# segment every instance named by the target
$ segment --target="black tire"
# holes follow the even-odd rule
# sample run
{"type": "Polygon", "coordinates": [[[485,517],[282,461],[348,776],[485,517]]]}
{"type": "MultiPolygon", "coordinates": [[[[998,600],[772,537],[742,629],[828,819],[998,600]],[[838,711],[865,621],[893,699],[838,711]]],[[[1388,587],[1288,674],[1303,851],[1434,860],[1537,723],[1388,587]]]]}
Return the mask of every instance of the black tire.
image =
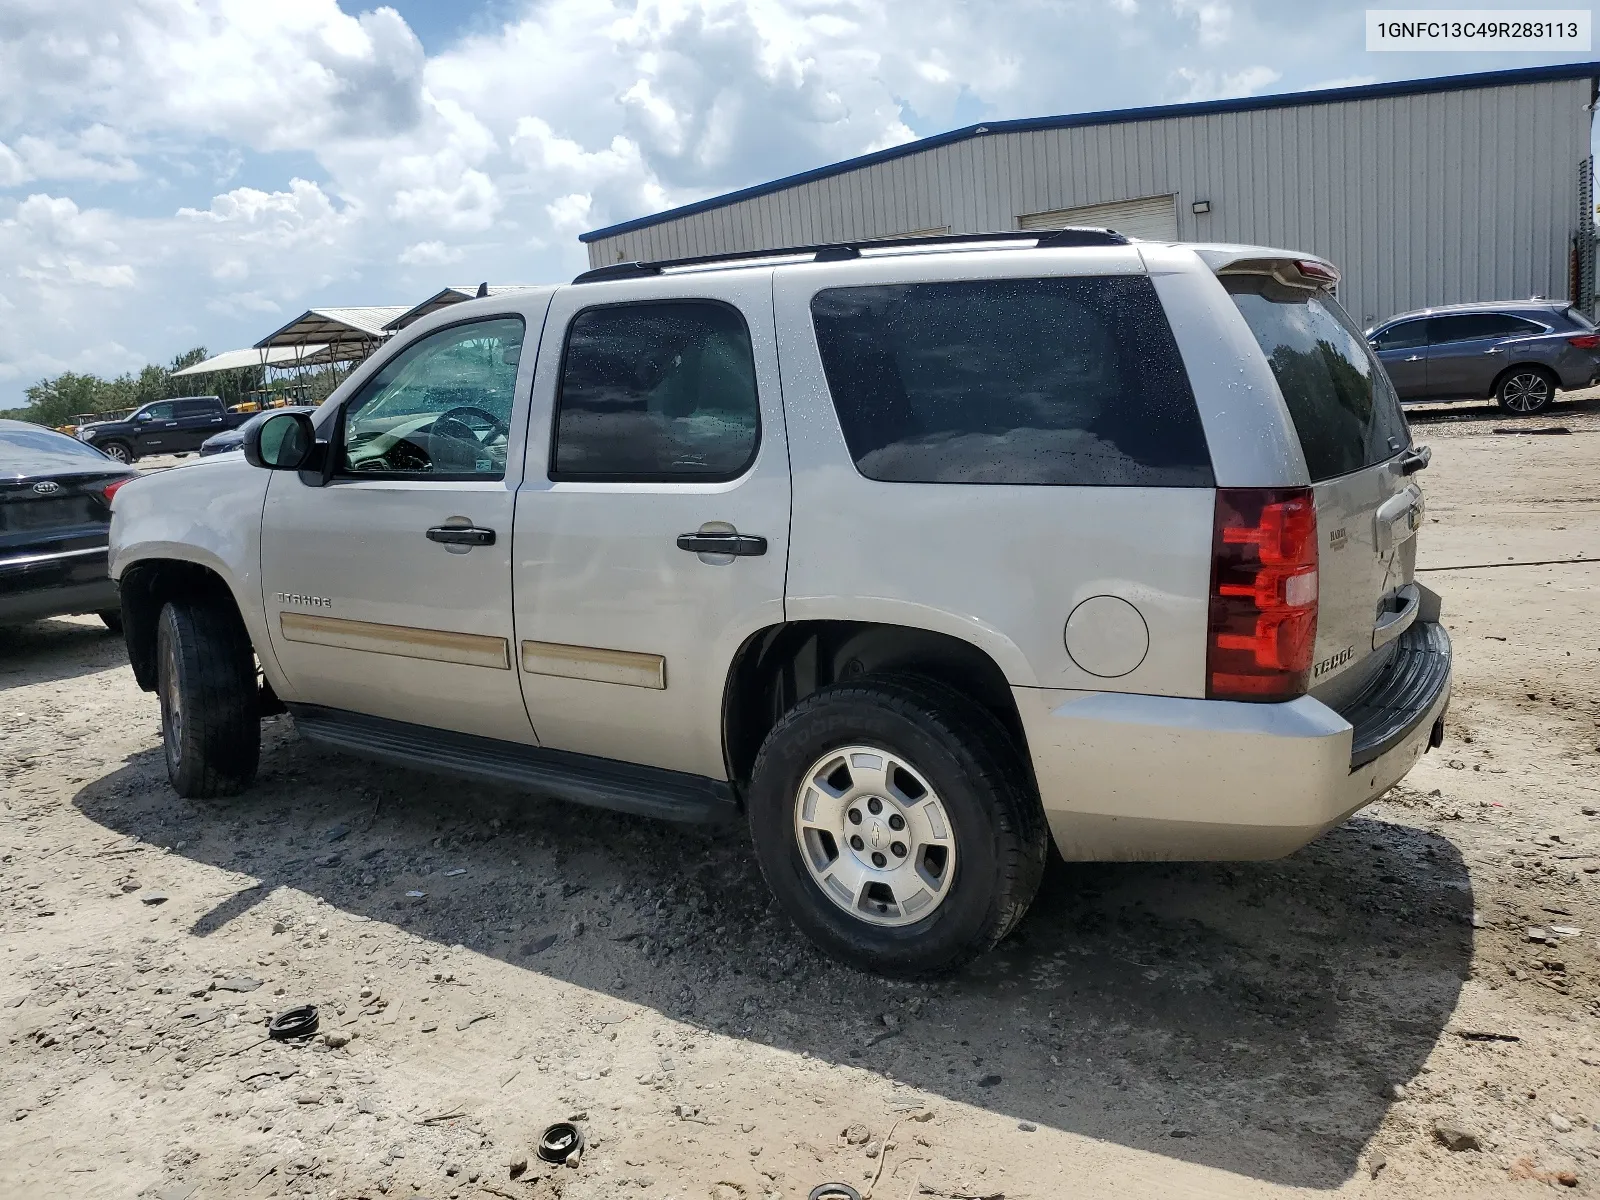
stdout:
{"type": "Polygon", "coordinates": [[[112,633],[122,634],[124,629],[122,615],[120,609],[100,611],[97,615],[112,633]]]}
{"type": "Polygon", "coordinates": [[[1497,384],[1495,395],[1501,408],[1515,416],[1531,416],[1545,411],[1552,404],[1558,385],[1556,377],[1545,368],[1529,365],[1514,367],[1507,371],[1497,384]]]}
{"type": "Polygon", "coordinates": [[[157,629],[157,669],[164,749],[169,779],[181,797],[206,798],[239,794],[253,782],[259,762],[260,726],[255,663],[249,637],[236,613],[220,604],[170,602],[162,608],[157,629]]]}
{"type": "Polygon", "coordinates": [[[1039,887],[1050,841],[1031,773],[1007,732],[994,716],[951,688],[916,676],[870,676],[822,688],[785,713],[764,741],[753,772],[747,805],[751,832],[763,874],[787,914],[808,938],[830,955],[864,971],[909,979],[951,972],[992,948],[1020,922],[1039,887]],[[854,915],[825,894],[806,865],[795,830],[800,784],[806,772],[826,753],[858,742],[902,755],[931,784],[953,826],[956,852],[949,889],[927,918],[887,928],[854,915]]]}
{"type": "Polygon", "coordinates": [[[97,447],[103,453],[115,461],[126,464],[132,464],[136,457],[130,445],[120,441],[110,441],[97,447]]]}

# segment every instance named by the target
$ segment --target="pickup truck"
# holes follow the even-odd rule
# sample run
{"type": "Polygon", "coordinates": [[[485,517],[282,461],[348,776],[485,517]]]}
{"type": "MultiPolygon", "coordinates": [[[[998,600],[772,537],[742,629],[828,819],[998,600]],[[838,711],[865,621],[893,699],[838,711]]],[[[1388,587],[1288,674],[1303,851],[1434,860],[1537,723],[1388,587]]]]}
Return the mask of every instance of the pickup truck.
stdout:
{"type": "Polygon", "coordinates": [[[131,463],[141,456],[194,451],[208,438],[221,431],[238,427],[254,414],[229,412],[218,396],[189,396],[161,400],[144,405],[125,418],[79,426],[76,436],[118,462],[131,463]]]}

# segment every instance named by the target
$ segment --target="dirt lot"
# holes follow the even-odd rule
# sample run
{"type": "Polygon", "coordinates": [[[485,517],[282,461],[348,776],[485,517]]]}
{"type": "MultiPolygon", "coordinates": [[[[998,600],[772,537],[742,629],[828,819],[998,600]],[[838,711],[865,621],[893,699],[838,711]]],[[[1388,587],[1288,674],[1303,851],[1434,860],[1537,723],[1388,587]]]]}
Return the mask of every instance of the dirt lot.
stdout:
{"type": "Polygon", "coordinates": [[[1019,934],[962,978],[926,986],[891,984],[831,965],[773,912],[742,831],[678,828],[370,766],[301,744],[286,717],[267,722],[260,784],[247,796],[213,805],[180,802],[164,782],[155,699],[136,690],[119,642],[87,618],[0,632],[0,1193],[7,1197],[258,1197],[796,1198],[834,1178],[888,1198],[1344,1194],[1453,1197],[1550,1189],[1600,1195],[1600,699],[1600,398],[1587,397],[1520,426],[1484,408],[1415,417],[1419,439],[1435,447],[1422,556],[1455,640],[1458,673],[1448,741],[1380,804],[1285,862],[1229,865],[1107,865],[1056,869],[1019,934]],[[578,1167],[513,1169],[545,1123],[576,1116],[590,1143],[578,1167]],[[327,1040],[294,1047],[262,1040],[265,1017],[304,1000],[321,1004],[327,1040]],[[1510,437],[1492,430],[1558,426],[1571,435],[1510,437]]]}

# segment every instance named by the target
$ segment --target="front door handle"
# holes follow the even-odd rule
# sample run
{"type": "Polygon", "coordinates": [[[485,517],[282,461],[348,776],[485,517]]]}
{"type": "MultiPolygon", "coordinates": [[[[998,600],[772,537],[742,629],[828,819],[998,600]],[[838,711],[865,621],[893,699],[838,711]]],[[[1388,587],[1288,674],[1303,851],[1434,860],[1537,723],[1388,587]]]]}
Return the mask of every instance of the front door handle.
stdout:
{"type": "Polygon", "coordinates": [[[680,549],[691,552],[740,556],[761,556],[767,552],[767,539],[761,536],[741,534],[732,532],[697,532],[677,535],[676,544],[680,549]]]}
{"type": "Polygon", "coordinates": [[[470,526],[466,527],[452,526],[438,526],[429,528],[425,533],[429,540],[448,545],[483,546],[495,544],[496,532],[492,529],[470,526]]]}

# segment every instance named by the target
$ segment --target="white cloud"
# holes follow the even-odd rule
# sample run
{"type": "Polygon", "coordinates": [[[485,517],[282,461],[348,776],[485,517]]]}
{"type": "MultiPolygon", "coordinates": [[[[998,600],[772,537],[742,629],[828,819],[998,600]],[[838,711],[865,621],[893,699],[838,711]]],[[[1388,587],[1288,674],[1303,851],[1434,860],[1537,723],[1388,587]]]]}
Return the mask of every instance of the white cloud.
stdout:
{"type": "Polygon", "coordinates": [[[1227,40],[1230,35],[1234,15],[1231,5],[1224,0],[1172,0],[1173,11],[1181,18],[1192,19],[1197,27],[1199,44],[1206,47],[1217,45],[1227,40]]]}
{"type": "Polygon", "coordinates": [[[1254,65],[1229,73],[1193,70],[1185,67],[1178,68],[1174,73],[1175,78],[1183,85],[1177,98],[1183,102],[1250,96],[1278,81],[1282,76],[1277,70],[1263,65],[1254,65]]]}
{"type": "Polygon", "coordinates": [[[462,260],[463,251],[458,248],[450,247],[438,240],[413,243],[398,255],[400,263],[421,266],[446,265],[462,260]]]}
{"type": "Polygon", "coordinates": [[[428,54],[399,14],[379,2],[323,0],[13,0],[0,9],[0,374],[0,408],[18,401],[17,385],[56,368],[116,370],[168,357],[200,339],[215,351],[253,343],[285,315],[317,303],[408,304],[460,277],[525,283],[567,277],[586,263],[578,232],[837,160],[971,121],[1256,93],[1271,87],[1354,76],[1367,68],[1358,5],[1286,6],[1262,0],[1036,0],[983,6],[948,0],[482,0],[469,34],[428,54]]]}

